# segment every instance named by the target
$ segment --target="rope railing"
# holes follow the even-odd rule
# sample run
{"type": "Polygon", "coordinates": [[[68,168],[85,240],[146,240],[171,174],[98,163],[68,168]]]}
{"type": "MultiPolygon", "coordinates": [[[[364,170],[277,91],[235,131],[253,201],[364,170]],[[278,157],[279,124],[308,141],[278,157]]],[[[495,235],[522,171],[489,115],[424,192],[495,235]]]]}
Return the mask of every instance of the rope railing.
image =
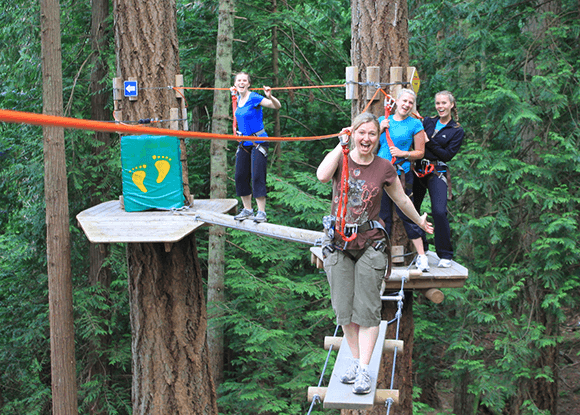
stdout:
{"type": "MultiPolygon", "coordinates": [[[[97,121],[41,114],[0,109],[0,121],[4,122],[36,125],[41,126],[49,126],[76,129],[128,134],[140,134],[160,135],[196,139],[210,139],[233,140],[237,141],[244,140],[256,140],[255,136],[243,136],[223,134],[166,129],[136,125],[115,124],[105,121],[97,121]]],[[[263,141],[312,141],[338,137],[339,133],[317,136],[293,137],[259,137],[263,141]]]]}

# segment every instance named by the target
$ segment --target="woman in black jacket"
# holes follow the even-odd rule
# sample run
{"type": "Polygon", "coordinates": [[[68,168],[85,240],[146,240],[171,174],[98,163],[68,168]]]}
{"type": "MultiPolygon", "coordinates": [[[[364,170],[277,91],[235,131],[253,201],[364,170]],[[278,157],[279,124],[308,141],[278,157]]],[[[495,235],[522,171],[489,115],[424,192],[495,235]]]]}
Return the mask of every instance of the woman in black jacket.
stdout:
{"type": "MultiPolygon", "coordinates": [[[[449,172],[447,164],[458,152],[463,141],[464,131],[458,122],[458,118],[455,97],[448,91],[440,91],[435,96],[435,108],[438,116],[424,119],[423,124],[428,140],[425,145],[425,154],[423,160],[417,160],[415,164],[415,171],[418,177],[414,180],[413,191],[415,208],[419,211],[427,190],[431,198],[432,212],[435,231],[435,244],[436,252],[440,259],[438,266],[446,268],[451,266],[451,260],[453,256],[453,248],[451,242],[449,222],[447,216],[447,203],[449,172]]],[[[428,247],[424,232],[423,237],[425,251],[428,247]]]]}

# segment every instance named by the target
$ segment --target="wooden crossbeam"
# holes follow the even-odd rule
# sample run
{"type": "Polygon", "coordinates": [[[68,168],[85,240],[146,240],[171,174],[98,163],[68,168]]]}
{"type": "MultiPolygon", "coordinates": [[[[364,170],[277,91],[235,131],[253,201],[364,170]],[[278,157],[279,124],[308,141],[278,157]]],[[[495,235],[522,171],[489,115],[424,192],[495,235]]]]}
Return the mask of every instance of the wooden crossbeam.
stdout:
{"type": "MultiPolygon", "coordinates": [[[[334,351],[339,351],[342,344],[343,338],[338,336],[325,336],[324,343],[324,349],[328,351],[332,345],[334,351]]],[[[396,346],[399,352],[402,352],[404,348],[404,342],[401,340],[385,339],[383,345],[383,352],[392,352],[396,346]]]]}
{"type": "MultiPolygon", "coordinates": [[[[386,402],[389,398],[393,400],[393,404],[398,405],[399,403],[399,390],[383,389],[377,389],[374,398],[374,405],[379,405],[384,406],[386,402]]],[[[323,402],[325,398],[329,387],[308,387],[308,402],[312,402],[316,394],[323,402]]]]}

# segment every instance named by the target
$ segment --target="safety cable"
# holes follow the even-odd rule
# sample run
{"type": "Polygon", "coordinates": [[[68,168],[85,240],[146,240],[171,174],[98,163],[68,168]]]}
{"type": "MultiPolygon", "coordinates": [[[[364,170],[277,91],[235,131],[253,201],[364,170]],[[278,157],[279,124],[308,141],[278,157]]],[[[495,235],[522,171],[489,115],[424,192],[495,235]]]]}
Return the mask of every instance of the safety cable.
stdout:
{"type": "MultiPolygon", "coordinates": [[[[333,350],[333,344],[331,344],[329,348],[319,381],[317,387],[321,387],[325,373],[331,353],[333,350]]],[[[321,397],[317,394],[316,393],[313,397],[312,402],[309,409],[306,415],[310,415],[311,412],[313,408],[316,403],[321,402],[321,397]]],[[[337,325],[335,329],[334,336],[335,337],[337,336],[338,330],[340,326],[341,325],[337,325]]]]}

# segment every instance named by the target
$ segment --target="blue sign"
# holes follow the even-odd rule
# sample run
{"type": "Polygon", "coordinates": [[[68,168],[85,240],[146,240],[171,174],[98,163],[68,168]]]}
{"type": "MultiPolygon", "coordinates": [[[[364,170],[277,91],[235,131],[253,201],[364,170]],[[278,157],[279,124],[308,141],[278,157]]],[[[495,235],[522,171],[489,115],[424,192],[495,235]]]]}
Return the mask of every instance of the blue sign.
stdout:
{"type": "Polygon", "coordinates": [[[124,81],[124,96],[127,97],[136,97],[138,94],[137,81],[124,81]]]}

